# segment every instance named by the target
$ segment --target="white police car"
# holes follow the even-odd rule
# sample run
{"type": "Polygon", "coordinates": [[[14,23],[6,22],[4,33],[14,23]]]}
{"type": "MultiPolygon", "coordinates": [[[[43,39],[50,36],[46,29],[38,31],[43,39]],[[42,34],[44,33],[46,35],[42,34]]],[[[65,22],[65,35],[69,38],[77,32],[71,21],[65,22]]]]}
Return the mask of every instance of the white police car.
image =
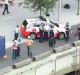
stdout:
{"type": "Polygon", "coordinates": [[[53,27],[54,32],[54,36],[55,38],[64,39],[65,37],[65,33],[66,29],[65,31],[65,25],[57,23],[58,22],[53,22],[48,19],[43,17],[38,17],[40,18],[33,18],[24,20],[21,26],[20,31],[22,36],[26,37],[30,36],[32,39],[39,38],[40,37],[39,26],[41,25],[45,25],[46,23],[52,28],[53,27]]]}

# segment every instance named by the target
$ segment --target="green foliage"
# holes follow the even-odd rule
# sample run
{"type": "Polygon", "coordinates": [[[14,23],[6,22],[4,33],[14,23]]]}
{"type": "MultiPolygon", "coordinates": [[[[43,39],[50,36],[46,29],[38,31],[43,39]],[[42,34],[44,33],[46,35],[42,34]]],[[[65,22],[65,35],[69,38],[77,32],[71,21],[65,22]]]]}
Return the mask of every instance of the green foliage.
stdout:
{"type": "MultiPolygon", "coordinates": [[[[45,10],[43,11],[47,12],[55,6],[55,1],[57,0],[24,0],[23,5],[24,3],[24,7],[30,7],[37,11],[40,10],[40,11],[45,10]]],[[[22,5],[21,2],[20,5],[22,5]]]]}

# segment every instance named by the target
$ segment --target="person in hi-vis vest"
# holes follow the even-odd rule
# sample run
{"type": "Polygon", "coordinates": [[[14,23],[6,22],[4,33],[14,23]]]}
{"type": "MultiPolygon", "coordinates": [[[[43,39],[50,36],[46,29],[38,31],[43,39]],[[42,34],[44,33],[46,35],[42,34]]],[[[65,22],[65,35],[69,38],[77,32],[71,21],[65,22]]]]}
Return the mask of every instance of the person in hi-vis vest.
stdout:
{"type": "Polygon", "coordinates": [[[25,44],[27,48],[27,52],[28,56],[30,56],[32,59],[32,53],[30,48],[33,42],[33,41],[30,37],[29,35],[28,38],[26,42],[25,43],[25,44]]]}
{"type": "Polygon", "coordinates": [[[12,59],[16,59],[17,56],[16,56],[18,45],[17,41],[16,39],[13,43],[12,47],[13,51],[12,55],[12,59]]]}

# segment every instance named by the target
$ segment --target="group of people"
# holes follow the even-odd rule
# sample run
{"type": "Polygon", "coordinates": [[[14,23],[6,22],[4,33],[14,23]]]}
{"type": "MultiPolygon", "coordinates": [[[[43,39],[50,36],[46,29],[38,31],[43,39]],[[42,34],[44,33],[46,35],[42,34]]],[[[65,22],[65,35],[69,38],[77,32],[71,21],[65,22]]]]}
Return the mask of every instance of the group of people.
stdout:
{"type": "MultiPolygon", "coordinates": [[[[56,43],[56,40],[54,36],[54,28],[53,27],[49,28],[51,27],[47,24],[45,25],[41,25],[39,28],[40,32],[40,36],[39,41],[41,43],[45,41],[48,41],[49,47],[54,47],[56,43]],[[49,33],[49,37],[48,35],[49,33]]],[[[19,55],[20,57],[20,41],[22,40],[18,39],[19,31],[19,26],[17,25],[14,31],[14,35],[13,46],[13,50],[12,59],[16,59],[19,55]]],[[[33,58],[32,53],[30,48],[33,43],[33,41],[30,37],[29,35],[28,38],[25,43],[25,44],[27,48],[27,55],[32,58],[32,56],[33,58]]],[[[65,34],[65,40],[66,42],[69,41],[70,38],[71,28],[69,25],[69,24],[67,21],[65,28],[66,29],[65,34]]],[[[80,25],[78,28],[78,38],[80,41],[80,25]]]]}
{"type": "Polygon", "coordinates": [[[20,56],[20,43],[19,45],[20,40],[16,41],[18,40],[14,40],[13,43],[12,48],[13,50],[12,55],[12,59],[18,59],[16,58],[20,56]]]}
{"type": "MultiPolygon", "coordinates": [[[[16,58],[20,56],[20,51],[21,43],[20,45],[21,40],[19,39],[15,40],[14,39],[12,47],[13,51],[12,55],[12,59],[18,59],[16,58]]],[[[30,37],[29,35],[28,38],[25,43],[24,43],[27,48],[27,55],[32,58],[33,57],[32,54],[30,47],[32,45],[33,41],[30,37]]]]}
{"type": "Polygon", "coordinates": [[[19,44],[21,40],[19,38],[18,40],[19,30],[19,26],[17,24],[16,27],[14,30],[14,37],[12,47],[13,50],[12,55],[12,59],[16,59],[19,55],[20,57],[20,44],[19,44]]]}
{"type": "MultiPolygon", "coordinates": [[[[19,34],[19,26],[17,24],[16,27],[14,30],[14,37],[12,47],[13,50],[12,55],[12,59],[15,59],[20,56],[20,45],[21,47],[20,42],[22,41],[18,38],[19,34]]],[[[27,48],[27,55],[32,58],[32,53],[30,47],[32,45],[33,41],[30,37],[29,35],[28,38],[25,43],[25,44],[27,48]]]]}
{"type": "Polygon", "coordinates": [[[40,34],[39,42],[41,43],[45,41],[49,41],[49,46],[51,47],[55,44],[54,41],[55,43],[54,33],[53,26],[52,28],[47,24],[43,25],[42,24],[39,28],[40,34]]]}

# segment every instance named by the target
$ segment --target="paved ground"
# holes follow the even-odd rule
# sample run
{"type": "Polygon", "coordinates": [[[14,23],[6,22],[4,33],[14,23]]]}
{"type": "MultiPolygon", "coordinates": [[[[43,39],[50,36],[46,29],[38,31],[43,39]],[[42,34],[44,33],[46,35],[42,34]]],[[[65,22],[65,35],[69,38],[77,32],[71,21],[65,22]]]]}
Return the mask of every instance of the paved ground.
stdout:
{"type": "MultiPolygon", "coordinates": [[[[34,12],[30,9],[23,9],[22,7],[18,7],[18,3],[20,1],[18,1],[16,2],[15,2],[14,6],[9,6],[10,14],[2,15],[3,7],[0,7],[0,35],[4,35],[6,39],[6,54],[8,55],[8,59],[6,60],[1,59],[0,62],[0,68],[2,68],[8,65],[12,65],[13,63],[12,59],[11,61],[12,50],[13,49],[9,48],[12,44],[13,36],[13,31],[16,25],[18,24],[20,26],[22,21],[27,17],[27,18],[32,17],[34,17],[39,16],[39,12],[34,12]]],[[[73,2],[71,3],[70,0],[64,0],[66,1],[62,0],[61,11],[60,10],[60,15],[59,19],[60,19],[59,21],[64,24],[68,21],[70,24],[72,26],[76,24],[80,23],[80,15],[76,15],[76,11],[77,13],[76,8],[77,8],[76,4],[77,2],[75,3],[76,0],[71,0],[73,2]],[[65,3],[70,3],[71,5],[71,8],[69,9],[64,9],[63,6],[65,3]]],[[[37,55],[46,51],[51,50],[53,49],[51,48],[49,48],[47,43],[46,42],[42,44],[40,44],[36,41],[34,41],[34,43],[32,47],[32,49],[33,55],[37,55]]],[[[55,7],[54,10],[53,8],[54,12],[50,12],[50,15],[52,16],[48,17],[52,20],[57,20],[58,18],[58,10],[57,10],[58,8],[57,3],[59,2],[57,2],[55,7]]],[[[22,45],[21,50],[21,55],[16,62],[18,62],[27,58],[26,48],[22,45]]],[[[64,45],[64,41],[57,40],[56,48],[58,46],[64,45]]],[[[20,37],[23,43],[26,39],[20,36],[20,37]]],[[[73,37],[74,38],[67,43],[71,43],[72,41],[78,39],[73,37]]],[[[72,27],[76,29],[72,29],[72,30],[76,30],[78,28],[76,27],[72,27]]],[[[41,14],[45,16],[43,13],[41,14]]],[[[23,0],[19,0],[21,1],[23,0]]]]}
{"type": "MultiPolygon", "coordinates": [[[[0,30],[0,35],[4,35],[6,38],[6,48],[10,47],[12,43],[13,35],[13,31],[16,25],[22,26],[21,25],[22,21],[26,18],[33,17],[35,17],[39,16],[39,12],[33,12],[33,10],[29,9],[23,9],[23,7],[19,7],[18,4],[20,1],[23,1],[21,0],[17,1],[15,0],[15,2],[13,6],[9,6],[9,8],[10,14],[2,15],[3,7],[0,7],[0,19],[1,17],[0,22],[0,27],[1,25],[0,30]]],[[[62,2],[61,8],[60,15],[59,19],[60,17],[59,22],[60,22],[64,24],[68,21],[70,24],[72,26],[76,24],[80,23],[80,15],[76,15],[77,10],[77,6],[76,3],[78,2],[74,2],[77,0],[64,0],[66,1],[62,0],[61,4],[62,2]],[[65,3],[69,3],[71,6],[71,8],[69,9],[64,9],[63,7],[65,3]]],[[[53,10],[55,12],[50,12],[50,17],[49,18],[53,21],[58,20],[58,4],[57,6],[58,2],[57,1],[56,5],[53,10]]],[[[46,14],[42,13],[43,16],[46,16],[44,15],[46,14]]],[[[23,39],[22,37],[21,39],[23,39]]]]}
{"type": "MultiPolygon", "coordinates": [[[[38,55],[45,52],[50,50],[50,51],[54,48],[50,48],[48,44],[48,42],[39,43],[39,42],[38,38],[37,40],[34,40],[34,42],[31,48],[33,55],[34,56],[38,55]]],[[[12,48],[10,47],[11,48],[7,48],[6,51],[6,55],[8,55],[8,57],[5,61],[5,59],[1,59],[0,62],[0,68],[2,68],[6,67],[10,65],[13,65],[14,61],[12,59],[12,48]]],[[[21,46],[21,50],[20,54],[21,56],[17,58],[18,59],[14,62],[16,63],[26,59],[30,57],[27,56],[27,51],[26,47],[22,42],[21,46]]],[[[77,40],[77,37],[74,37],[73,33],[72,36],[70,40],[66,43],[65,40],[61,40],[57,39],[56,42],[55,48],[66,44],[72,44],[72,42],[77,40]]],[[[76,30],[78,25],[74,26],[72,26],[72,32],[74,33],[76,30]]]]}

